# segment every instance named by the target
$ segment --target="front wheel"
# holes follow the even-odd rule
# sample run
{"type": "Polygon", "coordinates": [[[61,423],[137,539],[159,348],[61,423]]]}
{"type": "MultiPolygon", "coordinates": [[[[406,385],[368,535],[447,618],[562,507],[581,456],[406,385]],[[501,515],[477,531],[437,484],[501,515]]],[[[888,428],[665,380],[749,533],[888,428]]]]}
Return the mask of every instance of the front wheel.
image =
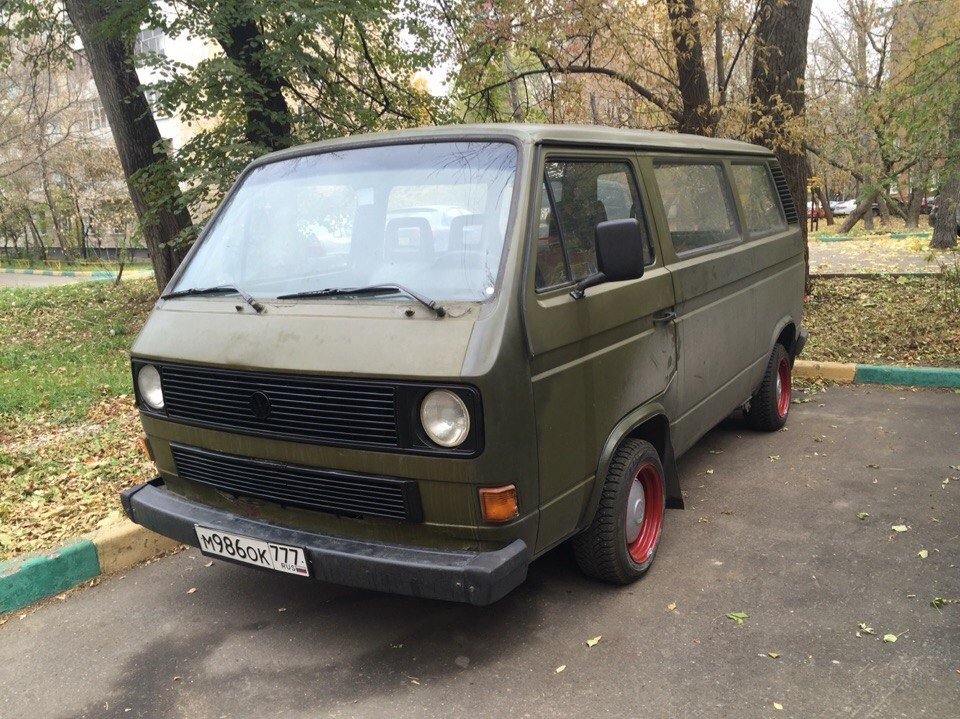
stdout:
{"type": "Polygon", "coordinates": [[[748,424],[755,429],[765,431],[777,431],[785,425],[791,401],[791,368],[789,355],[782,345],[776,344],[769,360],[762,382],[750,400],[749,408],[745,413],[748,424]]]}
{"type": "Polygon", "coordinates": [[[639,578],[653,562],[661,536],[666,496],[663,468],[657,451],[649,442],[638,440],[626,440],[615,453],[605,479],[598,509],[591,525],[573,540],[574,553],[580,569],[587,575],[606,581],[619,584],[628,584],[639,578]]]}

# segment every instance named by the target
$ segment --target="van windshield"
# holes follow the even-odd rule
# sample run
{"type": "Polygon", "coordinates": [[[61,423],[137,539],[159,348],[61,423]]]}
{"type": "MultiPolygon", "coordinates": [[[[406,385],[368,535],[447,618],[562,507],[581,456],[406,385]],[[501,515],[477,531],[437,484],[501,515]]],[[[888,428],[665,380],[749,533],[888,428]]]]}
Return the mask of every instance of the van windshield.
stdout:
{"type": "MultiPolygon", "coordinates": [[[[402,285],[435,300],[479,301],[490,298],[496,290],[515,178],[518,151],[512,144],[499,142],[434,142],[331,151],[273,162],[254,169],[232,194],[172,291],[227,285],[241,287],[252,296],[263,298],[334,288],[352,288],[383,284],[402,285]]],[[[396,295],[363,295],[364,300],[396,300],[396,295]]]]}

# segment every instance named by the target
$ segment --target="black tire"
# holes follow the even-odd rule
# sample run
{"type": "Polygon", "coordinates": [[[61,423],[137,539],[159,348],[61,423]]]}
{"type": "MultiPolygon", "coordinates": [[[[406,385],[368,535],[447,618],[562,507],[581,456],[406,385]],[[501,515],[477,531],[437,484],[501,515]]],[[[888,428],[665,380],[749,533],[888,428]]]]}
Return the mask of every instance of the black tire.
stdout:
{"type": "Polygon", "coordinates": [[[605,479],[597,512],[590,526],[572,540],[574,555],[580,569],[589,576],[612,583],[627,584],[636,580],[647,570],[654,560],[661,537],[666,495],[663,468],[657,451],[649,442],[638,440],[625,440],[614,455],[605,479]],[[636,513],[631,517],[638,528],[636,537],[632,543],[628,541],[627,517],[628,503],[635,480],[643,490],[643,521],[636,523],[636,513]]]}
{"type": "Polygon", "coordinates": [[[764,431],[777,431],[784,426],[789,412],[791,387],[790,375],[791,363],[786,349],[780,344],[776,344],[768,362],[762,382],[752,397],[745,415],[748,424],[754,429],[764,431]]]}

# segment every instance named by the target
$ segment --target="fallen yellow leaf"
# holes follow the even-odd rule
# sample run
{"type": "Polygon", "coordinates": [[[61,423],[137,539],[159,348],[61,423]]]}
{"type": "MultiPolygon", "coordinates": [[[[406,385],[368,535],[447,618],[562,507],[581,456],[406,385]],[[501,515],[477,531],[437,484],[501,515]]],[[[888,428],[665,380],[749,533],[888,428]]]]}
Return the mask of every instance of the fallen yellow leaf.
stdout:
{"type": "Polygon", "coordinates": [[[595,637],[586,641],[586,645],[589,647],[592,647],[596,645],[601,641],[602,635],[599,635],[595,637]]]}
{"type": "Polygon", "coordinates": [[[773,652],[768,652],[768,657],[769,655],[772,659],[776,659],[780,657],[779,653],[773,652]]]}
{"type": "Polygon", "coordinates": [[[559,674],[559,673],[563,672],[566,668],[566,665],[560,665],[555,669],[555,673],[559,674]]]}
{"type": "Polygon", "coordinates": [[[671,611],[675,610],[677,605],[676,602],[671,602],[671,603],[667,605],[667,609],[671,611]]]}
{"type": "Polygon", "coordinates": [[[783,705],[778,702],[773,702],[773,705],[775,709],[779,710],[783,710],[783,705]]]}
{"type": "Polygon", "coordinates": [[[197,591],[195,587],[191,588],[187,591],[187,594],[192,594],[196,592],[197,591]]]}

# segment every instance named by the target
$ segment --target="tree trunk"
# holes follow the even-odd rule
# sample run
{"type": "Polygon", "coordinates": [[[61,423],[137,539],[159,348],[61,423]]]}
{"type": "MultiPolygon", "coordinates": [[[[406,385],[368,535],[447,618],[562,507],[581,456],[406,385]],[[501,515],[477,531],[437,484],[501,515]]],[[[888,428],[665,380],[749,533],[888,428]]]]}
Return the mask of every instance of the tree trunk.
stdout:
{"type": "Polygon", "coordinates": [[[831,226],[835,224],[834,216],[825,192],[822,186],[817,185],[815,188],[817,195],[823,208],[824,216],[827,225],[831,226]]]}
{"type": "MultiPolygon", "coordinates": [[[[804,79],[807,60],[807,39],[811,14],[812,0],[761,0],[763,4],[757,29],[755,53],[751,73],[752,127],[763,129],[758,133],[762,143],[776,152],[796,206],[802,213],[805,207],[805,192],[808,169],[802,138],[786,136],[782,129],[790,117],[803,117],[805,109],[804,79]],[[772,98],[779,98],[779,102],[772,102],[772,98]]],[[[809,265],[806,221],[802,225],[806,261],[806,286],[809,291],[809,265]]]]}
{"type": "Polygon", "coordinates": [[[941,186],[939,209],[930,247],[938,249],[947,249],[957,246],[957,233],[956,208],[960,198],[960,101],[953,109],[948,135],[948,152],[941,175],[947,179],[941,186]]]}
{"type": "Polygon", "coordinates": [[[841,225],[838,231],[841,235],[849,232],[862,217],[864,220],[866,229],[872,229],[872,221],[869,227],[867,225],[867,220],[872,220],[872,206],[879,194],[879,190],[875,192],[858,204],[856,209],[847,217],[841,225]]]}
{"type": "Polygon", "coordinates": [[[50,184],[49,170],[41,155],[40,164],[40,168],[41,186],[49,209],[55,237],[62,251],[64,259],[68,265],[74,265],[74,260],[73,253],[67,241],[53,193],[50,184]]]}
{"type": "Polygon", "coordinates": [[[930,247],[938,249],[949,249],[957,246],[957,206],[960,201],[960,179],[955,171],[941,189],[939,206],[930,247]]]}
{"type": "Polygon", "coordinates": [[[291,134],[291,114],[282,91],[286,81],[276,73],[275,68],[263,60],[266,53],[265,39],[256,22],[257,18],[237,16],[247,7],[247,3],[225,2],[215,6],[212,28],[213,33],[227,57],[234,62],[247,78],[243,86],[243,102],[246,114],[245,136],[249,142],[273,151],[289,147],[294,143],[291,134]]]}
{"type": "Polygon", "coordinates": [[[710,99],[710,93],[699,26],[695,18],[696,8],[696,0],[667,0],[668,13],[671,25],[682,106],[680,132],[702,135],[712,135],[716,121],[715,112],[710,99]]]}
{"type": "Polygon", "coordinates": [[[174,246],[176,236],[191,225],[189,213],[176,205],[181,197],[174,168],[166,154],[160,133],[142,89],[132,58],[133,41],[139,28],[137,13],[130,13],[124,0],[64,0],[67,12],[81,39],[112,132],[133,204],[138,216],[159,290],[166,286],[186,252],[186,246],[174,246]],[[149,190],[143,181],[143,176],[149,177],[149,190]]]}
{"type": "Polygon", "coordinates": [[[882,193],[878,197],[878,205],[881,221],[881,225],[885,227],[890,225],[890,209],[887,203],[887,199],[885,196],[888,190],[884,189],[882,193]]]}
{"type": "Polygon", "coordinates": [[[925,192],[924,188],[915,188],[911,189],[908,198],[907,210],[905,216],[905,228],[912,229],[919,227],[919,220],[921,207],[925,192]]]}
{"type": "Polygon", "coordinates": [[[29,208],[25,207],[25,214],[28,221],[28,225],[33,233],[38,251],[38,258],[42,260],[47,260],[46,249],[42,237],[36,224],[36,222],[29,208]]]}

